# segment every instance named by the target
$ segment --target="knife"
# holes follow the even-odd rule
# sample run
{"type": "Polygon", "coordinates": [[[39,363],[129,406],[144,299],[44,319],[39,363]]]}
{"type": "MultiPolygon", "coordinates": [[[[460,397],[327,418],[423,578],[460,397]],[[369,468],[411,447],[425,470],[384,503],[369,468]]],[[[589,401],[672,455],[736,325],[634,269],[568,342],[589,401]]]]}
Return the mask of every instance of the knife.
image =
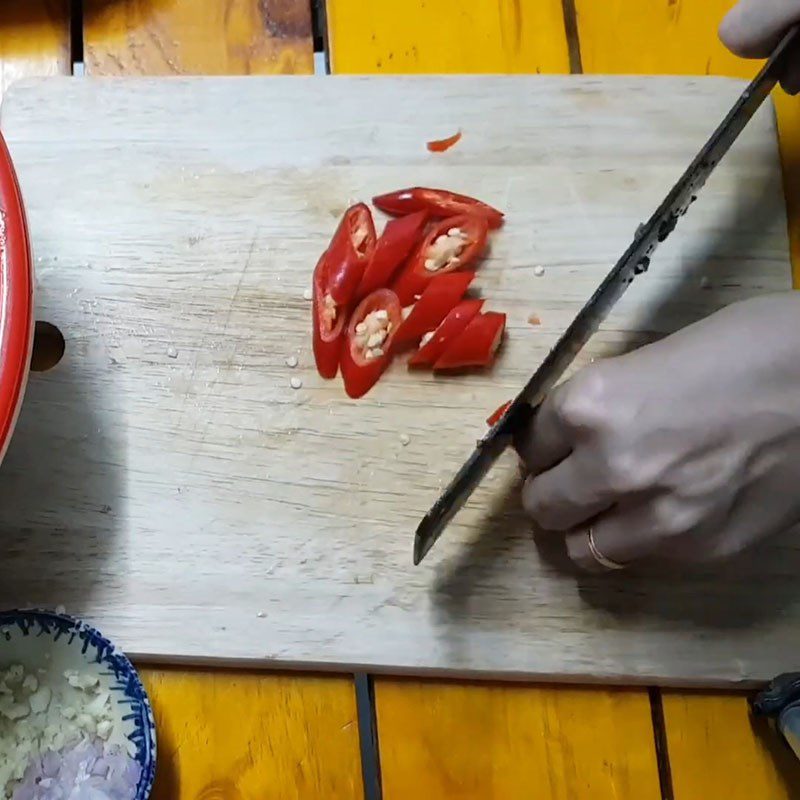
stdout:
{"type": "Polygon", "coordinates": [[[577,354],[596,331],[636,276],[647,271],[653,254],[660,243],[668,237],[687,210],[714,169],[777,83],[798,37],[800,28],[794,27],[783,38],[759,73],[744,91],[721,123],[649,220],[638,228],[632,242],[502,416],[478,444],[475,450],[418,526],[415,535],[413,557],[414,565],[419,564],[495,462],[512,441],[514,434],[529,422],[537,407],[563,374],[577,354]]]}

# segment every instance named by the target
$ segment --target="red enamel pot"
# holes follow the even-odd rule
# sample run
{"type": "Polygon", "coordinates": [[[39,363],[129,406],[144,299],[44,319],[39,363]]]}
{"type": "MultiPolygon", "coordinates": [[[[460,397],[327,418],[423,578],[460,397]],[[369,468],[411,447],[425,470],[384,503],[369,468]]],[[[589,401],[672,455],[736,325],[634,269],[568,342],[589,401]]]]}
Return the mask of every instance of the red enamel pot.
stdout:
{"type": "Polygon", "coordinates": [[[5,454],[17,420],[27,381],[31,357],[33,334],[33,271],[28,230],[21,193],[9,152],[4,139],[0,134],[0,461],[5,454]]]}

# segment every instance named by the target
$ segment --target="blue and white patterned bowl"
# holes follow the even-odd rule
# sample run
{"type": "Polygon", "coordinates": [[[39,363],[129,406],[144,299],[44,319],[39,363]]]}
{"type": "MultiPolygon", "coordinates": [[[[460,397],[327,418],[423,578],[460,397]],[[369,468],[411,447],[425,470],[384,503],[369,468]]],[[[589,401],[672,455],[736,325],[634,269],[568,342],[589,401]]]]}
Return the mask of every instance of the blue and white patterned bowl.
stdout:
{"type": "Polygon", "coordinates": [[[0,665],[7,666],[18,663],[30,669],[36,669],[46,659],[61,672],[71,669],[82,671],[89,667],[95,667],[101,682],[111,695],[113,710],[122,735],[133,743],[135,750],[134,758],[143,771],[133,800],[148,800],[154,782],[156,763],[156,736],[152,710],[145,690],[135,669],[127,657],[95,629],[87,624],[65,614],[39,610],[14,610],[0,613],[0,665]]]}

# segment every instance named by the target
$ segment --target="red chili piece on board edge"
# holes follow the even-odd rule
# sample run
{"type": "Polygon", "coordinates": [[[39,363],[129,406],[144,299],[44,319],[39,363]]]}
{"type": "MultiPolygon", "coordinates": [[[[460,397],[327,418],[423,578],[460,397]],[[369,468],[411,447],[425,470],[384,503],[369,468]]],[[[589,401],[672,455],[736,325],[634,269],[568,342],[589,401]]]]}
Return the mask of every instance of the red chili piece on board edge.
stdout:
{"type": "Polygon", "coordinates": [[[327,253],[323,253],[318,262],[313,275],[312,306],[313,336],[313,350],[317,369],[321,377],[332,380],[337,374],[344,330],[347,319],[346,308],[339,306],[333,301],[329,290],[327,253]]]}
{"type": "Polygon", "coordinates": [[[475,317],[459,335],[450,344],[434,365],[434,370],[453,370],[471,367],[482,367],[491,365],[502,340],[506,321],[506,314],[496,312],[486,312],[475,317]]]}
{"type": "Polygon", "coordinates": [[[512,401],[507,401],[499,407],[487,418],[486,423],[489,427],[493,427],[503,416],[511,405],[512,401]]]}
{"type": "Polygon", "coordinates": [[[461,131],[456,132],[458,133],[444,139],[428,141],[426,145],[429,152],[440,153],[447,151],[459,142],[462,137],[461,131]]]}
{"type": "Polygon", "coordinates": [[[387,287],[399,267],[421,238],[425,223],[428,217],[427,212],[421,211],[405,217],[391,220],[387,223],[381,236],[377,241],[371,258],[366,268],[356,293],[356,299],[361,300],[376,289],[387,287]]]}
{"type": "Polygon", "coordinates": [[[365,204],[359,203],[346,210],[327,250],[328,270],[328,287],[333,300],[339,305],[347,305],[353,300],[366,268],[372,256],[376,243],[376,234],[371,211],[365,204]]]}
{"type": "Polygon", "coordinates": [[[349,397],[356,399],[367,393],[377,381],[388,366],[391,360],[392,339],[402,319],[400,303],[396,295],[389,289],[379,289],[367,296],[358,306],[351,316],[347,329],[341,357],[341,366],[345,389],[349,397]]]}
{"type": "Polygon", "coordinates": [[[423,336],[419,349],[412,355],[408,362],[409,368],[431,368],[452,340],[460,334],[469,323],[480,311],[484,303],[483,299],[468,299],[462,301],[452,309],[436,329],[428,332],[423,336]]]}
{"type": "Polygon", "coordinates": [[[477,259],[485,249],[488,231],[485,219],[473,216],[463,215],[440,221],[431,229],[411,256],[392,286],[404,306],[411,304],[417,296],[421,295],[428,283],[436,277],[467,267],[477,259]]]}
{"type": "Polygon", "coordinates": [[[448,314],[461,300],[469,285],[475,277],[475,273],[470,271],[451,273],[433,278],[424,290],[419,300],[409,307],[404,308],[402,313],[405,318],[397,331],[393,342],[395,350],[417,342],[428,332],[436,329],[448,314]]]}
{"type": "Polygon", "coordinates": [[[495,229],[503,224],[504,213],[474,198],[445,190],[418,187],[414,187],[374,197],[373,202],[376,207],[392,216],[404,216],[424,209],[431,217],[440,218],[464,214],[479,215],[486,219],[490,228],[495,229]]]}

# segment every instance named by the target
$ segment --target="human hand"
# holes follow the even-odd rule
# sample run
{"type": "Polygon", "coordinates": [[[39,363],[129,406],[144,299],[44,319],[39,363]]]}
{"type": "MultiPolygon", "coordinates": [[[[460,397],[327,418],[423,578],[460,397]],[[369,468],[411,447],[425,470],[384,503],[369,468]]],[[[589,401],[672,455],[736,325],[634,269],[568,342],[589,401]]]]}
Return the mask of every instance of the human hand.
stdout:
{"type": "MultiPolygon", "coordinates": [[[[747,58],[766,58],[791,26],[800,22],[800,0],[742,0],[727,14],[719,28],[719,35],[724,44],[735,54],[747,58]]],[[[800,92],[800,54],[795,54],[780,83],[788,93],[793,94],[800,92]]]]}
{"type": "Polygon", "coordinates": [[[524,507],[543,530],[564,533],[569,556],[580,568],[598,570],[597,553],[621,565],[652,557],[688,562],[711,560],[739,552],[752,542],[800,523],[800,294],[789,293],[737,303],[664,339],[617,358],[592,363],[555,389],[545,400],[529,428],[518,437],[517,448],[530,473],[523,490],[524,507]]]}

